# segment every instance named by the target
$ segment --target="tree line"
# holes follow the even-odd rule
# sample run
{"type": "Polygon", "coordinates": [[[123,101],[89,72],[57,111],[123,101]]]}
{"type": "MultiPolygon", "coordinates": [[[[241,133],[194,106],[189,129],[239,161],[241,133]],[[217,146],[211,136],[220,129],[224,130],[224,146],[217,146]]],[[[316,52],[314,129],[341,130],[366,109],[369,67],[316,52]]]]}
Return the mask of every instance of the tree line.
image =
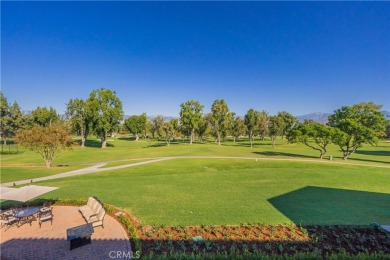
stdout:
{"type": "MultiPolygon", "coordinates": [[[[275,147],[276,137],[280,136],[290,142],[300,142],[320,153],[321,159],[326,152],[328,144],[333,143],[339,146],[345,159],[365,143],[374,145],[379,137],[390,137],[390,124],[380,111],[381,106],[371,102],[342,107],[329,116],[327,124],[322,124],[311,121],[300,123],[296,117],[285,111],[279,112],[275,115],[270,115],[266,110],[258,111],[250,108],[242,118],[231,111],[224,99],[218,99],[214,101],[209,112],[204,111],[204,107],[199,101],[191,100],[181,103],[180,108],[179,118],[166,121],[163,115],[159,115],[149,120],[146,113],[131,116],[125,120],[121,101],[113,90],[101,88],[92,91],[87,99],[70,99],[66,106],[66,113],[62,116],[58,115],[54,108],[38,107],[28,114],[24,114],[16,101],[11,105],[0,91],[0,134],[4,145],[10,137],[30,149],[37,151],[44,157],[49,153],[53,153],[42,147],[45,139],[52,132],[57,135],[71,133],[81,136],[81,146],[84,147],[88,136],[95,135],[101,140],[102,148],[106,147],[107,137],[125,129],[135,136],[137,142],[140,137],[164,139],[168,146],[171,141],[179,138],[188,137],[190,145],[196,140],[203,141],[205,137],[212,136],[219,146],[222,140],[228,136],[232,136],[234,142],[243,136],[248,136],[251,148],[254,140],[257,136],[262,140],[269,136],[272,141],[272,146],[275,147]]],[[[62,142],[57,144],[62,149],[71,147],[72,138],[62,137],[55,140],[62,142]]]]}

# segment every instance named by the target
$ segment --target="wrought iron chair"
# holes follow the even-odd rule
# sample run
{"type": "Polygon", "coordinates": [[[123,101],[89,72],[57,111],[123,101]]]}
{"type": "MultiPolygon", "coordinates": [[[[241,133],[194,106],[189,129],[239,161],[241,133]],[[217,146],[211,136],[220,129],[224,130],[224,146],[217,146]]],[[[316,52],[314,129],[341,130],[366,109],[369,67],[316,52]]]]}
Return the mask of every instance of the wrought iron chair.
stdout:
{"type": "Polygon", "coordinates": [[[13,212],[9,214],[1,214],[1,216],[2,226],[6,226],[5,232],[6,231],[14,225],[18,224],[19,220],[19,219],[14,216],[13,212]]]}
{"type": "Polygon", "coordinates": [[[47,211],[51,211],[52,209],[51,205],[51,201],[45,201],[42,207],[40,208],[40,212],[43,213],[47,211]]]}
{"type": "Polygon", "coordinates": [[[50,207],[49,209],[43,212],[41,210],[39,213],[39,224],[41,229],[42,222],[50,220],[51,222],[51,226],[52,224],[52,222],[54,217],[52,213],[52,209],[50,207]]]}

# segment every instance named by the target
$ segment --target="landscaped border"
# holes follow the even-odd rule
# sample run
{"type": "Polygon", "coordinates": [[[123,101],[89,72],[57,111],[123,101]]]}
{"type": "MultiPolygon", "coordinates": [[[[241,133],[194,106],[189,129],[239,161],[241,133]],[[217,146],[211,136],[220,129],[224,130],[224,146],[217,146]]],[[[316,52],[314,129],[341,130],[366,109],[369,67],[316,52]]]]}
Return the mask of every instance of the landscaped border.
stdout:
{"type": "MultiPolygon", "coordinates": [[[[131,244],[132,251],[136,252],[146,259],[153,259],[157,257],[161,259],[242,259],[246,258],[267,259],[311,259],[315,258],[338,259],[390,259],[390,234],[376,227],[366,226],[325,226],[313,225],[309,226],[249,224],[214,226],[177,226],[173,227],[159,226],[145,226],[127,211],[110,204],[103,203],[107,213],[118,221],[123,226],[127,233],[131,244]]],[[[57,205],[78,206],[87,204],[87,199],[48,199],[57,205]]],[[[38,199],[28,203],[29,206],[42,204],[44,200],[38,199]]]]}

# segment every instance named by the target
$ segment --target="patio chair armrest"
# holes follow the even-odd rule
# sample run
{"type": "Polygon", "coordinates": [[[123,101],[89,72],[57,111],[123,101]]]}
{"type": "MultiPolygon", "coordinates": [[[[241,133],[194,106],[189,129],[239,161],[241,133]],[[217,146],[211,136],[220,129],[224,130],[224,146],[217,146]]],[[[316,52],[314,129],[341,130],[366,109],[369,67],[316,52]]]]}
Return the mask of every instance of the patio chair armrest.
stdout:
{"type": "Polygon", "coordinates": [[[89,216],[89,220],[90,219],[94,217],[97,217],[97,214],[93,214],[89,216]]]}

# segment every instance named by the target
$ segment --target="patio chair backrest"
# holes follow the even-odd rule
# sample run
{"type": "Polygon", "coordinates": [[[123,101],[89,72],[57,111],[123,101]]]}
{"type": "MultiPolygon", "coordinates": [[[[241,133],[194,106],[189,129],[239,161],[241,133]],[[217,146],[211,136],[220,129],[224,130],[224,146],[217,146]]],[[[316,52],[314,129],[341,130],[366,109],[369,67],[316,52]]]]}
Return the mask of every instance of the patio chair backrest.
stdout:
{"type": "Polygon", "coordinates": [[[95,200],[96,201],[93,197],[89,197],[88,200],[87,205],[91,208],[92,208],[92,204],[95,200]]]}
{"type": "Polygon", "coordinates": [[[92,207],[92,211],[95,213],[97,213],[102,209],[102,205],[99,203],[97,203],[93,209],[92,207]]]}
{"type": "Polygon", "coordinates": [[[0,214],[0,220],[7,220],[7,215],[5,214],[0,214]]]}
{"type": "Polygon", "coordinates": [[[48,207],[52,206],[51,205],[51,201],[45,201],[43,205],[43,208],[48,207]]]}
{"type": "Polygon", "coordinates": [[[16,214],[22,210],[22,209],[19,205],[18,207],[14,207],[11,209],[14,215],[15,214],[16,214]]]}
{"type": "Polygon", "coordinates": [[[14,213],[13,209],[10,209],[3,211],[1,214],[2,219],[5,219],[6,217],[7,216],[15,214],[14,213]]]}
{"type": "Polygon", "coordinates": [[[90,207],[91,210],[93,210],[99,202],[95,199],[94,198],[90,207]]]}
{"type": "Polygon", "coordinates": [[[101,221],[102,221],[106,213],[105,209],[103,208],[101,208],[97,216],[97,218],[101,221]]]}

